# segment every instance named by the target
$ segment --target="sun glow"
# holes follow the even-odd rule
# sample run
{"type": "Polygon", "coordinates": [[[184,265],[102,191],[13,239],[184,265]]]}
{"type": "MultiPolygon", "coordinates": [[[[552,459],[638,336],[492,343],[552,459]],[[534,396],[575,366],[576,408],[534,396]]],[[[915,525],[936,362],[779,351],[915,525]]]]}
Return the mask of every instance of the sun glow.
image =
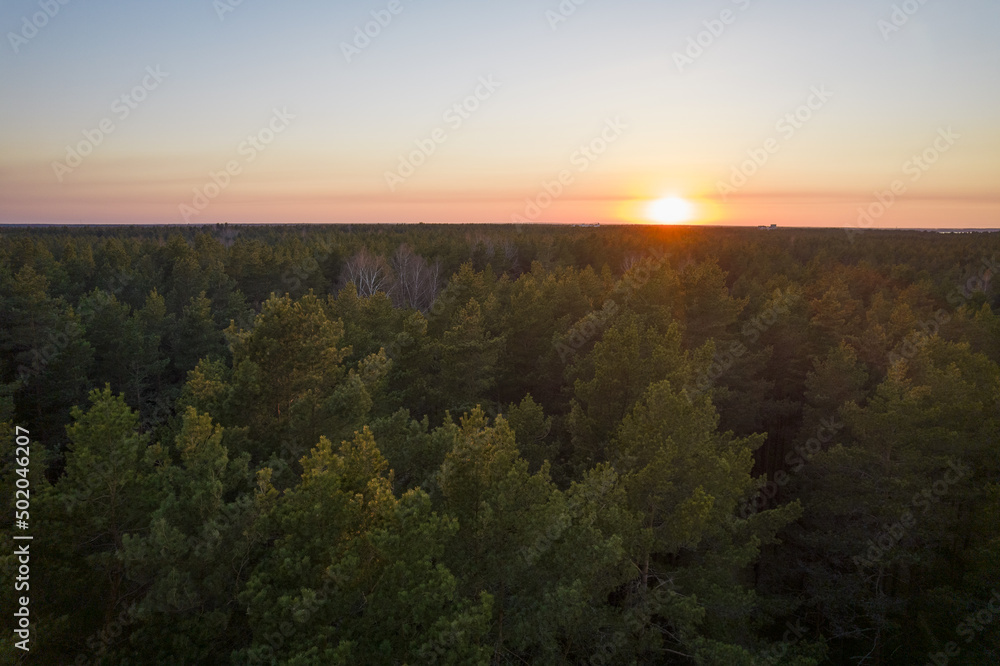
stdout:
{"type": "Polygon", "coordinates": [[[646,212],[648,218],[652,221],[663,224],[677,224],[692,221],[695,217],[695,206],[690,201],[678,196],[670,196],[651,202],[648,206],[646,212]]]}

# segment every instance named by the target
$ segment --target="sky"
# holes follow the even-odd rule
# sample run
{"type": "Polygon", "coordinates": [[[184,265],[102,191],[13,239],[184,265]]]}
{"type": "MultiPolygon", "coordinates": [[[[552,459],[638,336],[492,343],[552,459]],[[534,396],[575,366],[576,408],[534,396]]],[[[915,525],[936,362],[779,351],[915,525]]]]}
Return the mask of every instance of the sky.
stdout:
{"type": "Polygon", "coordinates": [[[1000,4],[995,0],[544,0],[388,0],[324,2],[311,0],[101,0],[4,0],[0,16],[0,224],[43,223],[211,224],[216,223],[661,223],[896,228],[1000,228],[1000,4]]]}

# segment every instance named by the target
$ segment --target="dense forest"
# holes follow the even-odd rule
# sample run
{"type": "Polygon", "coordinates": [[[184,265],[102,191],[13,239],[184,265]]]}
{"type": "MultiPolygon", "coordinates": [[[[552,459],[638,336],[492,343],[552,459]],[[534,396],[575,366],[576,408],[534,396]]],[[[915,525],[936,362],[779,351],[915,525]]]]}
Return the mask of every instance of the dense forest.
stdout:
{"type": "Polygon", "coordinates": [[[14,591],[19,559],[10,545],[0,554],[4,623],[0,659],[11,664],[554,664],[855,665],[1000,664],[1000,234],[839,230],[650,227],[454,226],[225,226],[5,229],[0,237],[0,479],[4,544],[14,544],[17,480],[30,481],[30,591],[14,591]],[[10,621],[22,595],[30,595],[31,653],[16,648],[10,621]],[[17,433],[30,432],[30,456],[15,454],[17,433]]]}

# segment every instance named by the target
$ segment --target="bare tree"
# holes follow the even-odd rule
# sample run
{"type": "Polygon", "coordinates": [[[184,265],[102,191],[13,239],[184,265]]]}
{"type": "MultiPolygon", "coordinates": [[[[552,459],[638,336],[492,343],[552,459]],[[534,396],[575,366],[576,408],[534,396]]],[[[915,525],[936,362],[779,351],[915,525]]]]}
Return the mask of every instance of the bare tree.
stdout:
{"type": "Polygon", "coordinates": [[[392,271],[389,265],[382,256],[371,253],[364,247],[349,259],[344,268],[343,278],[345,283],[354,283],[359,296],[367,298],[378,292],[389,293],[392,288],[393,280],[392,271]]]}
{"type": "Polygon", "coordinates": [[[623,258],[621,266],[623,273],[627,273],[628,272],[640,264],[644,257],[644,255],[640,253],[630,253],[623,258]]]}
{"type": "Polygon", "coordinates": [[[405,243],[398,247],[391,260],[391,265],[396,279],[390,294],[396,306],[413,308],[426,312],[433,304],[440,289],[441,269],[439,261],[429,265],[425,259],[416,253],[405,243]]]}
{"type": "Polygon", "coordinates": [[[501,242],[501,247],[505,257],[509,264],[517,266],[518,258],[518,249],[516,244],[510,238],[503,238],[501,242]]]}

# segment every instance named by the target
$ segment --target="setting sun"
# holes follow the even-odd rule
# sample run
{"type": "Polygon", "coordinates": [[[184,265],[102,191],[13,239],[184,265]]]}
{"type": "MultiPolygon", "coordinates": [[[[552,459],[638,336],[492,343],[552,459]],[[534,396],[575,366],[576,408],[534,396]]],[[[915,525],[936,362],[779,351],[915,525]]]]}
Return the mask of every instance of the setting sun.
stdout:
{"type": "Polygon", "coordinates": [[[673,224],[691,221],[695,216],[695,207],[690,201],[678,196],[670,196],[651,202],[647,209],[647,214],[650,220],[664,224],[673,224]]]}

